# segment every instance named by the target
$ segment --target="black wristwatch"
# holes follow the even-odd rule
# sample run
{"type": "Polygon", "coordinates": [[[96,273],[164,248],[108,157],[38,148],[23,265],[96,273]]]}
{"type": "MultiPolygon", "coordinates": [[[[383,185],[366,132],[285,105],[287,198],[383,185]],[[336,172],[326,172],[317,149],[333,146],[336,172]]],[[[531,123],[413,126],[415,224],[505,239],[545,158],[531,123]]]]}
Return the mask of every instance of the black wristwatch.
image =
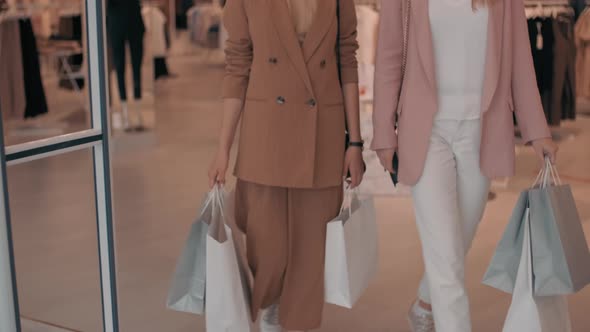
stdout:
{"type": "Polygon", "coordinates": [[[361,148],[362,151],[364,147],[364,142],[362,141],[359,142],[349,142],[348,146],[351,147],[356,147],[361,148]]]}

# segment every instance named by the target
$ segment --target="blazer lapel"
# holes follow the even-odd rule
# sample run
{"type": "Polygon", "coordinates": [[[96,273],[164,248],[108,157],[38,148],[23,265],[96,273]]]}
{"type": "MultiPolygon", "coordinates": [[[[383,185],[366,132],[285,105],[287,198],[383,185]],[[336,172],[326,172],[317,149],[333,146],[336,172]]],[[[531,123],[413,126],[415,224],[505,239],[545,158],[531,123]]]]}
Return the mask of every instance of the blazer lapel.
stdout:
{"type": "Polygon", "coordinates": [[[307,34],[303,44],[303,51],[305,62],[307,63],[315,52],[330,29],[336,17],[336,2],[341,0],[319,0],[317,3],[317,7],[314,19],[309,31],[307,34]]]}
{"type": "MultiPolygon", "coordinates": [[[[298,73],[300,75],[309,91],[313,92],[311,81],[303,55],[302,51],[294,26],[286,0],[269,0],[268,2],[271,9],[271,19],[273,22],[280,40],[287,52],[298,73]]],[[[319,4],[326,0],[318,1],[319,4]]]]}
{"type": "Polygon", "coordinates": [[[412,36],[410,28],[409,39],[416,38],[419,52],[419,56],[428,80],[430,83],[432,88],[436,90],[435,75],[434,49],[433,44],[433,40],[429,16],[429,10],[428,8],[429,0],[412,0],[412,12],[410,18],[410,26],[415,26],[416,36],[412,36]]]}
{"type": "MultiPolygon", "coordinates": [[[[504,21],[504,0],[500,1],[496,1],[494,5],[489,10],[488,27],[486,60],[484,85],[482,99],[482,104],[483,112],[486,112],[490,106],[498,85],[501,67],[503,33],[504,21]]],[[[506,0],[510,2],[514,0],[506,0]]]]}

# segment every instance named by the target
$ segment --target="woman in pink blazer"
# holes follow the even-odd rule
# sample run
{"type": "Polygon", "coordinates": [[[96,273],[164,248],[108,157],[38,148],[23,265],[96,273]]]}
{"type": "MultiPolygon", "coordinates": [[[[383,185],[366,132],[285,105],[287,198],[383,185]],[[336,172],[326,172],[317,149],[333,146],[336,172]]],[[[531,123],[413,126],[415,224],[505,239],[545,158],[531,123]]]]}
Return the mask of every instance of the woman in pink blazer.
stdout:
{"type": "Polygon", "coordinates": [[[484,211],[492,178],[514,175],[515,147],[513,117],[515,113],[523,139],[531,144],[540,158],[548,156],[555,162],[557,147],[553,142],[544,116],[536,83],[523,4],[523,0],[383,0],[376,64],[373,149],[386,169],[393,172],[392,161],[395,151],[399,157],[399,180],[412,187],[417,222],[423,249],[425,272],[418,294],[418,300],[411,309],[409,319],[414,331],[471,332],[469,306],[464,281],[464,260],[484,211]],[[403,72],[405,18],[409,18],[406,66],[403,72]]]}

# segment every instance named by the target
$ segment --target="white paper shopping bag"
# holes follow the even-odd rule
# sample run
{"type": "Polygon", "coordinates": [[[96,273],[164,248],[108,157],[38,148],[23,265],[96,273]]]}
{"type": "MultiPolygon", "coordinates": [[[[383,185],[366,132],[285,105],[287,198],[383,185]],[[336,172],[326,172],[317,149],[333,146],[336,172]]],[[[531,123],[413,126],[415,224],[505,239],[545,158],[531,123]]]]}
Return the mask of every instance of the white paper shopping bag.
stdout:
{"type": "Polygon", "coordinates": [[[572,330],[568,310],[567,299],[563,296],[535,296],[533,293],[533,277],[530,226],[530,211],[527,207],[525,211],[523,224],[524,230],[524,238],[521,258],[516,279],[511,305],[503,328],[503,332],[571,332],[572,330]]]}
{"type": "Polygon", "coordinates": [[[207,332],[250,332],[249,289],[246,282],[244,274],[240,267],[231,229],[226,218],[229,214],[224,213],[223,193],[219,189],[215,194],[216,203],[213,211],[212,222],[209,228],[206,251],[207,255],[206,272],[206,304],[205,311],[207,332]]]}
{"type": "Polygon", "coordinates": [[[371,280],[375,277],[378,267],[378,236],[375,211],[372,199],[359,201],[354,193],[348,191],[347,198],[339,216],[328,224],[327,232],[325,274],[325,302],[348,308],[351,308],[367,288],[371,280]]]}

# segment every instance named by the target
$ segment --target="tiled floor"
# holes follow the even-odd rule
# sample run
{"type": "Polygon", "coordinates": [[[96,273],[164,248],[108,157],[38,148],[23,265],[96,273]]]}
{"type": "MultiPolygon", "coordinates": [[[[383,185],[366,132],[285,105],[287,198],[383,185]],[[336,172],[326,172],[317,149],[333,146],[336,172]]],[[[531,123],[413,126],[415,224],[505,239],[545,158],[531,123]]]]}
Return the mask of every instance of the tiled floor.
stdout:
{"type": "MultiPolygon", "coordinates": [[[[194,56],[182,56],[170,60],[171,70],[179,75],[177,79],[159,82],[156,87],[157,129],[144,143],[141,139],[120,137],[115,142],[113,165],[121,332],[205,332],[203,318],[167,311],[164,304],[170,277],[201,197],[206,192],[206,168],[214,152],[221,111],[219,100],[222,71],[219,65],[201,65],[194,56]]],[[[100,306],[91,153],[83,151],[12,167],[8,171],[13,220],[19,288],[23,315],[83,332],[101,331],[100,306]]],[[[404,316],[414,297],[422,269],[419,245],[410,198],[402,196],[376,198],[381,240],[381,265],[378,277],[353,311],[327,306],[322,332],[408,332],[404,316]]],[[[481,285],[480,281],[506,223],[519,191],[529,186],[537,172],[537,163],[531,151],[527,148],[518,150],[518,176],[510,180],[505,188],[496,189],[498,197],[490,203],[469,258],[467,279],[473,311],[474,332],[499,332],[510,301],[509,296],[481,285]]],[[[590,118],[581,118],[554,131],[561,141],[559,168],[563,179],[572,184],[587,234],[590,235],[590,118]]],[[[570,298],[574,332],[590,332],[590,288],[570,298]]]]}

